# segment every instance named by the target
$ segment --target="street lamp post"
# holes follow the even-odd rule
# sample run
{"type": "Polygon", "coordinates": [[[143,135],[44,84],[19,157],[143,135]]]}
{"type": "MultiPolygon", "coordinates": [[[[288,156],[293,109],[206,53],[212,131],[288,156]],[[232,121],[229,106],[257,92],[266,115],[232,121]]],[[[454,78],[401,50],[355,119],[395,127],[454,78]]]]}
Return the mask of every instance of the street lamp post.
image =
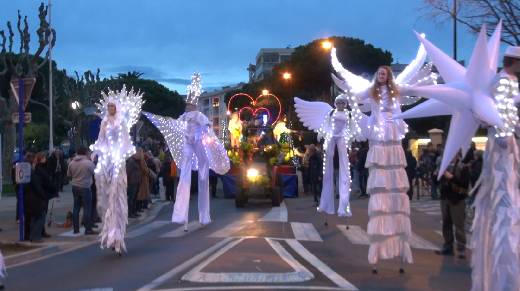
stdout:
{"type": "MultiPolygon", "coordinates": [[[[321,42],[321,48],[328,53],[333,47],[334,46],[332,42],[329,40],[325,40],[321,42]]],[[[331,100],[332,102],[334,99],[333,93],[334,89],[333,89],[334,84],[331,84],[330,89],[330,93],[329,97],[331,100]]]]}

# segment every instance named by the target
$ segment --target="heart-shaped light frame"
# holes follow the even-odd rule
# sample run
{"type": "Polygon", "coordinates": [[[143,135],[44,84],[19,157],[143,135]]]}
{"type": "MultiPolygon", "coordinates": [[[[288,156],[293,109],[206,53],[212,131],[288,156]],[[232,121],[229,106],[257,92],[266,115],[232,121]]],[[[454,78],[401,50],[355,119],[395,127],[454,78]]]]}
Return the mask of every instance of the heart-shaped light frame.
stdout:
{"type": "Polygon", "coordinates": [[[281,103],[279,99],[276,95],[270,93],[266,94],[261,94],[255,99],[250,95],[246,93],[237,93],[230,97],[228,102],[227,115],[231,115],[231,105],[233,100],[238,97],[243,96],[247,97],[250,101],[250,106],[245,106],[238,110],[238,114],[240,119],[240,114],[245,110],[250,111],[255,117],[259,111],[267,111],[269,119],[270,121],[273,116],[268,108],[264,107],[256,107],[256,104],[258,104],[259,99],[263,98],[274,97],[274,98],[278,104],[279,108],[278,113],[275,120],[270,124],[275,124],[279,120],[281,115],[282,109],[281,103]]]}

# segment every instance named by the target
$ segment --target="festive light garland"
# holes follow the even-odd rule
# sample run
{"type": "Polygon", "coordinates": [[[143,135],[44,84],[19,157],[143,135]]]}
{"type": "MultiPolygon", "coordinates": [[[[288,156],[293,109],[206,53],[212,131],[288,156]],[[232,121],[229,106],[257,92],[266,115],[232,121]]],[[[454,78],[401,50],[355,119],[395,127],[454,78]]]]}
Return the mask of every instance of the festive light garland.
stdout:
{"type": "Polygon", "coordinates": [[[504,124],[504,128],[500,128],[494,125],[496,132],[495,137],[501,137],[512,136],[519,121],[518,110],[515,105],[512,97],[518,95],[518,82],[504,77],[499,80],[498,85],[495,91],[495,100],[498,111],[501,118],[504,124]]]}

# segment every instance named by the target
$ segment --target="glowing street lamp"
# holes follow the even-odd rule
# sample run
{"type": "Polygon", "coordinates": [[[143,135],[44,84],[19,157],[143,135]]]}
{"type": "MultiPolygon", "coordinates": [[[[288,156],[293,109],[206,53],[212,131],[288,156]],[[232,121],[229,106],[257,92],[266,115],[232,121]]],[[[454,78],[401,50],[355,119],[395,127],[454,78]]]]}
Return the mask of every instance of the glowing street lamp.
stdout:
{"type": "Polygon", "coordinates": [[[284,72],[282,76],[284,80],[290,80],[292,77],[291,73],[287,72],[284,72]]]}
{"type": "Polygon", "coordinates": [[[80,101],[73,101],[71,104],[71,108],[74,110],[79,110],[81,106],[82,105],[78,102],[80,101]]]}
{"type": "Polygon", "coordinates": [[[262,90],[262,95],[269,95],[269,90],[265,89],[262,90]]]}
{"type": "Polygon", "coordinates": [[[328,40],[325,40],[321,42],[321,45],[324,50],[329,50],[333,47],[333,43],[332,42],[328,40]]]}

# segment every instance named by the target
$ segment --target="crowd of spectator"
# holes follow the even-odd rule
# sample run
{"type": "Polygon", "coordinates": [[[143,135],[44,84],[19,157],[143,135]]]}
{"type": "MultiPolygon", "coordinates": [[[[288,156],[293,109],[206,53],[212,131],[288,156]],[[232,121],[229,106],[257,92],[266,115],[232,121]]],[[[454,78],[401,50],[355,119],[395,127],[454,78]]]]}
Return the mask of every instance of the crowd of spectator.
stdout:
{"type": "MultiPolygon", "coordinates": [[[[40,242],[45,238],[50,237],[46,230],[46,225],[51,225],[52,215],[52,199],[59,197],[65,185],[70,183],[72,189],[73,201],[71,216],[71,224],[74,234],[79,234],[82,225],[85,230],[83,234],[88,235],[98,234],[95,229],[101,221],[96,209],[98,194],[96,190],[94,173],[98,157],[85,146],[80,146],[72,152],[67,160],[59,148],[49,153],[44,151],[35,153],[29,151],[24,154],[24,161],[30,164],[32,169],[30,182],[26,184],[16,184],[15,178],[15,164],[13,162],[12,175],[16,193],[21,186],[24,191],[24,239],[33,242],[40,242]],[[80,211],[83,215],[80,221],[80,211]]],[[[129,218],[137,218],[149,207],[152,198],[159,196],[161,180],[165,191],[165,200],[174,201],[176,185],[178,181],[178,170],[169,152],[165,151],[162,144],[152,139],[147,139],[136,149],[136,153],[126,161],[128,212],[129,218]]],[[[16,221],[20,222],[19,212],[16,210],[16,221]]],[[[17,209],[19,209],[19,201],[17,201],[17,209]]]]}

